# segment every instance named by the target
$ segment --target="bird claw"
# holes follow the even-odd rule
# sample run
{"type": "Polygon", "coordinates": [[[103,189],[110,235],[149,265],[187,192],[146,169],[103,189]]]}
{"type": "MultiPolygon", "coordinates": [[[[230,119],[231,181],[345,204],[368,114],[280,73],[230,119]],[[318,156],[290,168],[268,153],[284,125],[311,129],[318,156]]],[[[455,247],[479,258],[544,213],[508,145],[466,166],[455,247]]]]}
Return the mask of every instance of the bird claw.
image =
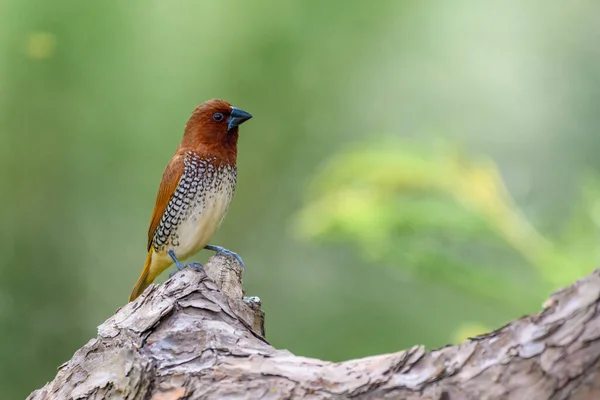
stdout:
{"type": "Polygon", "coordinates": [[[169,249],[168,252],[169,255],[172,259],[177,269],[177,270],[172,272],[169,276],[170,278],[172,277],[178,272],[186,268],[186,267],[190,267],[198,271],[200,271],[204,272],[204,268],[200,263],[196,262],[193,262],[183,265],[176,256],[173,249],[169,249]]]}
{"type": "Polygon", "coordinates": [[[220,246],[212,245],[206,245],[205,249],[214,251],[216,252],[215,256],[221,255],[230,256],[235,258],[241,266],[244,271],[245,269],[245,265],[241,257],[236,253],[232,251],[226,249],[220,246]]]}
{"type": "Polygon", "coordinates": [[[180,268],[180,266],[176,265],[177,269],[169,274],[169,278],[172,278],[173,276],[187,267],[189,267],[197,271],[204,272],[205,272],[204,268],[200,263],[196,262],[192,262],[184,265],[180,268]]]}
{"type": "Polygon", "coordinates": [[[200,263],[196,262],[192,262],[187,264],[186,263],[186,267],[190,267],[198,271],[204,272],[204,268],[200,263]]]}

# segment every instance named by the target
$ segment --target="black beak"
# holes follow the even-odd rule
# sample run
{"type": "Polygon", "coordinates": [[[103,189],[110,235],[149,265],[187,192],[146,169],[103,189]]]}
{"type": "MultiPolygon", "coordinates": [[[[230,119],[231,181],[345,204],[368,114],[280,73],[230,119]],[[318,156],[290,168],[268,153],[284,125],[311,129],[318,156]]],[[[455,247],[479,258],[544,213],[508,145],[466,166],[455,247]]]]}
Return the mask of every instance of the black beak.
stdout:
{"type": "Polygon", "coordinates": [[[245,111],[232,106],[230,116],[228,122],[228,130],[231,130],[238,126],[244,122],[252,118],[252,115],[245,111]]]}

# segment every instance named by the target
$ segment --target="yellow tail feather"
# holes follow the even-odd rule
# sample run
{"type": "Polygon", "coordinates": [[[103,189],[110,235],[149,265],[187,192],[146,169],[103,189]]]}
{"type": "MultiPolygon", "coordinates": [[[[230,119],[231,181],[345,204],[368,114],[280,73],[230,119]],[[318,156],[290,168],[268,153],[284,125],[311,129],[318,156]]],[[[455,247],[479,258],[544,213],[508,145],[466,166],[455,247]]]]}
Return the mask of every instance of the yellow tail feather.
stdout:
{"type": "Polygon", "coordinates": [[[130,302],[136,299],[140,295],[141,295],[146,288],[152,283],[154,277],[149,276],[150,267],[152,260],[153,249],[151,248],[149,252],[142,272],[136,283],[132,292],[129,298],[130,302]]]}

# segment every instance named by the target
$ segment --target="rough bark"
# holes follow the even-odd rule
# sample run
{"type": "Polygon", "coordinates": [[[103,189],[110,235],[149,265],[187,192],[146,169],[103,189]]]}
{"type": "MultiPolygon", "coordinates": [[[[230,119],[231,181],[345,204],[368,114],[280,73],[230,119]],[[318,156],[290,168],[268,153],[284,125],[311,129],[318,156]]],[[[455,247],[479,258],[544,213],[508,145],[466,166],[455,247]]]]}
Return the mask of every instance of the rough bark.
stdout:
{"type": "Polygon", "coordinates": [[[263,317],[258,298],[242,300],[241,270],[234,260],[215,256],[207,265],[205,273],[189,269],[177,274],[161,286],[151,285],[140,298],[120,309],[98,328],[98,335],[75,353],[72,359],[60,367],[54,380],[30,395],[28,399],[141,399],[162,400],[191,399],[290,399],[375,398],[452,400],[457,399],[600,399],[600,270],[552,295],[540,313],[519,319],[498,330],[463,343],[427,352],[420,346],[395,353],[336,363],[296,356],[287,351],[273,348],[264,338],[263,317]]]}

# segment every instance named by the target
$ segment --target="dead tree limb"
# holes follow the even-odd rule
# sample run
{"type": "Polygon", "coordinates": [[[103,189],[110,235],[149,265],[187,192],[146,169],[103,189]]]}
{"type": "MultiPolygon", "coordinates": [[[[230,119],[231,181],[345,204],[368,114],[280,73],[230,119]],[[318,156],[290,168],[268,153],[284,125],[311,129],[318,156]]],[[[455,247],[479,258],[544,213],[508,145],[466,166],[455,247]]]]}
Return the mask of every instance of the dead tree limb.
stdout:
{"type": "Polygon", "coordinates": [[[227,258],[215,257],[207,264],[206,273],[186,269],[160,286],[153,285],[137,300],[124,306],[98,328],[98,335],[76,352],[71,360],[61,366],[54,380],[30,395],[29,399],[138,399],[165,400],[188,399],[321,399],[344,398],[443,399],[514,399],[523,400],[562,399],[600,399],[600,270],[552,295],[541,313],[521,318],[500,329],[461,344],[427,352],[420,345],[401,352],[336,363],[296,356],[287,351],[273,348],[264,338],[263,317],[259,301],[242,301],[241,272],[239,265],[227,258]]]}

